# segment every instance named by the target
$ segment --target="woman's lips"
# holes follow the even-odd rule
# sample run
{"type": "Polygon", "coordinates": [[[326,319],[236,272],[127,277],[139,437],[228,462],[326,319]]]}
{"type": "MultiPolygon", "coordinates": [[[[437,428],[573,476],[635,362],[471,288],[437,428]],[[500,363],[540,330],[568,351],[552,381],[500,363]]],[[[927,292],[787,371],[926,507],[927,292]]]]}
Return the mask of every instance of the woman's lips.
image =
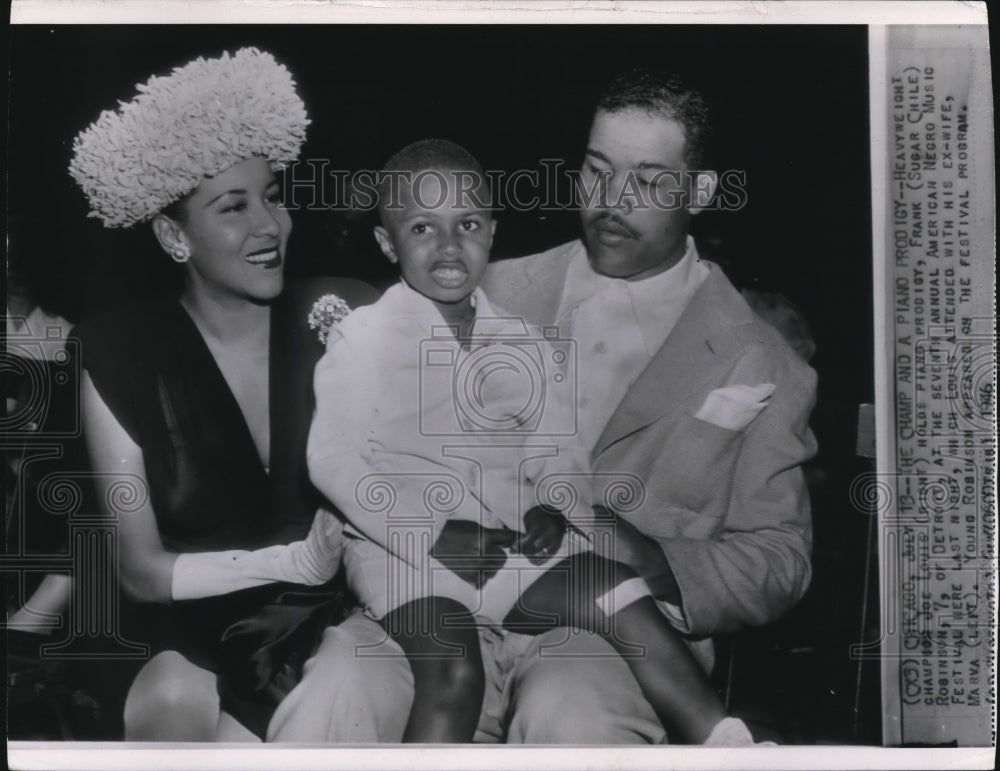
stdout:
{"type": "Polygon", "coordinates": [[[268,269],[280,267],[282,263],[282,259],[279,251],[277,247],[269,249],[261,250],[245,256],[246,261],[252,265],[268,269]]]}

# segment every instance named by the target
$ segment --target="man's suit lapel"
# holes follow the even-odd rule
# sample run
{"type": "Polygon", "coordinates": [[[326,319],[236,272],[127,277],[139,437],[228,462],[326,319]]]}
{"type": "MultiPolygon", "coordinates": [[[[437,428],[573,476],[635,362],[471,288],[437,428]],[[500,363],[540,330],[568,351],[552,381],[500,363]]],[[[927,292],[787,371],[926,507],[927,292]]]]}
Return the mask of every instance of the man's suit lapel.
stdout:
{"type": "Polygon", "coordinates": [[[555,323],[566,278],[573,251],[572,247],[578,242],[572,242],[554,251],[550,258],[534,261],[518,260],[502,272],[502,279],[487,281],[486,292],[488,296],[497,298],[498,310],[521,317],[531,323],[543,326],[555,323]]]}
{"type": "Polygon", "coordinates": [[[630,389],[612,416],[598,440],[593,453],[594,458],[620,439],[660,419],[673,415],[678,417],[687,410],[696,410],[700,404],[690,407],[691,398],[706,393],[709,385],[719,380],[734,364],[740,350],[735,340],[734,327],[753,322],[752,312],[737,301],[739,297],[717,266],[711,265],[712,271],[692,298],[676,325],[655,356],[630,389]]]}

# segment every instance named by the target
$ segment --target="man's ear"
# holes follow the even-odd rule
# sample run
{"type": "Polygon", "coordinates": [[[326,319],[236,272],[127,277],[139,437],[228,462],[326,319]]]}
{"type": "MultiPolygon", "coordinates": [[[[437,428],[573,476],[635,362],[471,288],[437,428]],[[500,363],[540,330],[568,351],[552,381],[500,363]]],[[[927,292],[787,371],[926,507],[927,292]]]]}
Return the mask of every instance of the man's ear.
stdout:
{"type": "Polygon", "coordinates": [[[396,264],[398,260],[392,240],[386,228],[382,226],[375,226],[374,233],[376,239],[382,252],[391,263],[396,264]]]}
{"type": "Polygon", "coordinates": [[[180,251],[187,250],[188,246],[182,229],[176,221],[164,214],[157,214],[152,221],[153,232],[162,249],[170,256],[180,251]]]}
{"type": "Polygon", "coordinates": [[[687,207],[690,214],[695,215],[708,208],[711,201],[714,196],[718,186],[718,174],[714,171],[699,171],[692,174],[691,204],[687,207]]]}

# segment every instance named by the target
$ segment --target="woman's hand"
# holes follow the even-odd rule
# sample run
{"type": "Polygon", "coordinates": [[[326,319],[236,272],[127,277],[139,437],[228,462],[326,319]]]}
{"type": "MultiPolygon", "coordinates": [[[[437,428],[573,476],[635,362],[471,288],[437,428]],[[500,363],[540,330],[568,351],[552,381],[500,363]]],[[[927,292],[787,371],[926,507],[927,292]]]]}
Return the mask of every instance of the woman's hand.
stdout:
{"type": "Polygon", "coordinates": [[[470,520],[450,520],[445,523],[437,540],[431,550],[431,555],[463,580],[478,589],[498,573],[506,561],[506,554],[502,549],[514,547],[520,535],[514,530],[485,528],[470,520]]]}
{"type": "Polygon", "coordinates": [[[540,565],[547,561],[558,549],[562,542],[567,526],[566,520],[562,513],[555,509],[540,505],[532,508],[525,514],[523,520],[526,531],[520,538],[519,546],[521,553],[525,555],[532,564],[540,565]]]}

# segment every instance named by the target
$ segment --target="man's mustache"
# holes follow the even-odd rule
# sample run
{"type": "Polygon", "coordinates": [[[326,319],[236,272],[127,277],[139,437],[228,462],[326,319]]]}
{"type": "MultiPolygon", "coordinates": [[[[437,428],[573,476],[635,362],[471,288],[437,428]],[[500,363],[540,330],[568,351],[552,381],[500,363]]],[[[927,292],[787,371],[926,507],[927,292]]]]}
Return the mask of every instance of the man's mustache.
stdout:
{"type": "Polygon", "coordinates": [[[588,226],[593,227],[598,227],[610,225],[623,231],[632,238],[638,238],[637,234],[623,221],[621,217],[613,213],[604,213],[588,221],[588,226]]]}

